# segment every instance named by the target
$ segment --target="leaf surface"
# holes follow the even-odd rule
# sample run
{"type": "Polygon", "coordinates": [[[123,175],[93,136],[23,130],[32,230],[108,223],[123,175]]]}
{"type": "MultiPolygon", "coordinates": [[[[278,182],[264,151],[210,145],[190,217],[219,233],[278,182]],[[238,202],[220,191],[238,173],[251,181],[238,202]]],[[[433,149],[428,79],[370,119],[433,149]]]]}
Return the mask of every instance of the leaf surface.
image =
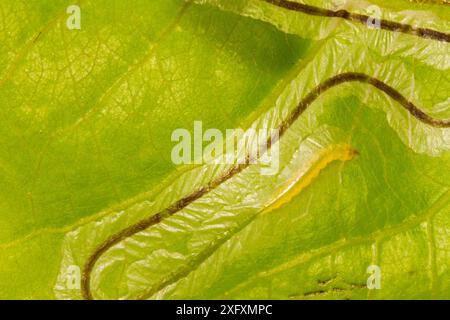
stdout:
{"type": "MultiPolygon", "coordinates": [[[[131,1],[133,11],[122,1],[81,2],[83,22],[81,31],[66,30],[65,0],[45,5],[35,0],[6,16],[11,21],[0,34],[16,33],[17,43],[3,35],[6,45],[0,52],[0,100],[3,106],[0,151],[1,187],[0,222],[0,298],[83,299],[83,288],[68,288],[67,277],[71,265],[83,269],[96,250],[122,231],[152,217],[233,169],[233,164],[209,164],[178,167],[171,162],[171,133],[178,128],[191,129],[195,120],[202,120],[205,128],[252,128],[267,131],[282,126],[309,94],[326,81],[344,73],[359,73],[378,79],[434,119],[450,119],[449,43],[388,30],[369,30],[366,25],[336,18],[313,17],[259,0],[201,0],[197,1],[131,1]],[[30,18],[30,24],[20,26],[21,14],[30,18]]],[[[277,143],[280,149],[279,171],[273,176],[261,176],[261,162],[231,175],[202,196],[162,221],[122,239],[102,252],[89,274],[90,293],[96,299],[139,298],[145,299],[274,298],[278,299],[327,298],[449,298],[450,194],[450,129],[425,123],[385,92],[366,82],[345,82],[320,93],[288,128],[277,143]],[[369,265],[378,265],[382,272],[382,290],[368,290],[366,286],[369,265]]],[[[435,4],[419,5],[405,1],[372,1],[383,10],[383,19],[444,32],[448,29],[449,6],[435,4]]],[[[332,10],[342,9],[340,4],[310,0],[307,4],[332,10]]],[[[344,9],[365,15],[367,7],[348,0],[344,9]]],[[[0,5],[3,12],[13,12],[14,1],[5,1],[0,5]]]]}

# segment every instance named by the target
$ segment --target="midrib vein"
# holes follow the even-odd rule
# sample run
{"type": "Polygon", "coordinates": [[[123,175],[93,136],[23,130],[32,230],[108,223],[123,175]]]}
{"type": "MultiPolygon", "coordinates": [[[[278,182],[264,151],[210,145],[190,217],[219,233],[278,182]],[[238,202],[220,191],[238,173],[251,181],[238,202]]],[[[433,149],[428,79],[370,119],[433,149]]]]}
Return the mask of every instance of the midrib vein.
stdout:
{"type": "MultiPolygon", "coordinates": [[[[202,167],[196,163],[195,165],[185,165],[181,166],[174,172],[165,178],[158,188],[149,191],[145,191],[119,204],[102,210],[78,221],[70,225],[59,227],[54,227],[44,228],[37,230],[18,239],[0,244],[0,249],[5,249],[13,247],[37,237],[52,234],[65,233],[96,220],[126,209],[142,201],[156,198],[168,186],[175,181],[182,175],[202,167]]],[[[298,63],[292,67],[285,77],[275,86],[259,105],[256,112],[238,125],[238,127],[248,127],[260,117],[261,113],[267,112],[269,107],[273,106],[288,84],[292,82],[298,75],[303,68],[313,59],[314,53],[319,51],[325,45],[326,41],[319,41],[309,50],[308,55],[305,59],[300,59],[298,63]]]]}
{"type": "MultiPolygon", "coordinates": [[[[295,12],[299,12],[307,15],[328,18],[337,18],[366,25],[371,18],[367,15],[351,12],[344,9],[334,10],[327,9],[322,7],[318,7],[294,1],[284,0],[259,0],[259,1],[268,3],[275,6],[295,12]]],[[[389,31],[402,33],[411,35],[426,39],[430,39],[443,42],[450,42],[450,34],[436,30],[419,27],[384,19],[379,19],[380,24],[379,28],[389,31]]]]}
{"type": "Polygon", "coordinates": [[[335,161],[340,161],[344,162],[352,160],[357,154],[357,151],[352,148],[348,145],[337,144],[329,147],[322,151],[317,159],[311,163],[307,171],[296,179],[295,185],[286,184],[281,187],[282,191],[273,193],[274,200],[266,204],[265,208],[253,214],[238,227],[230,231],[223,237],[215,241],[215,243],[204,250],[197,256],[190,260],[178,271],[171,274],[149,290],[139,296],[139,300],[147,299],[171,284],[185,277],[194,272],[211,256],[235,235],[244,229],[253,222],[256,218],[262,214],[267,214],[285,205],[291,201],[293,197],[299,194],[313,183],[322,171],[335,161]],[[281,192],[282,196],[278,196],[281,192]]]}
{"type": "Polygon", "coordinates": [[[81,289],[83,298],[90,300],[94,298],[91,291],[91,273],[100,257],[110,249],[122,241],[159,223],[169,217],[179,212],[186,207],[191,204],[247,168],[258,159],[258,155],[265,154],[270,147],[275,143],[277,143],[290,127],[322,94],[335,87],[345,83],[354,82],[359,82],[373,87],[383,92],[398,103],[413,116],[418,120],[432,126],[442,128],[446,128],[450,127],[450,119],[436,119],[425,113],[399,92],[385,83],[366,74],[351,72],[346,73],[342,73],[328,79],[316,87],[306,95],[284,121],[279,125],[276,136],[269,137],[265,144],[260,146],[258,150],[257,155],[247,154],[246,161],[242,164],[238,164],[198,189],[159,212],[123,229],[118,232],[113,234],[103,242],[99,244],[92,254],[88,258],[83,268],[81,289]]]}

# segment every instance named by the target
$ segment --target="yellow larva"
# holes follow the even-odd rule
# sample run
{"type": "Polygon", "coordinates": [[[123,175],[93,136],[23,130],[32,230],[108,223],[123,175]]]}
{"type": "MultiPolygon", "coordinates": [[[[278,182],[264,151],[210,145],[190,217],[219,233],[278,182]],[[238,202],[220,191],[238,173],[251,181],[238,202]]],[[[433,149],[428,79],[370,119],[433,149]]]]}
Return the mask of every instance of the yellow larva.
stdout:
{"type": "Polygon", "coordinates": [[[312,163],[311,167],[305,173],[303,170],[297,174],[291,179],[278,188],[271,201],[270,200],[264,212],[265,213],[275,210],[288,203],[297,195],[312,183],[317,178],[321,171],[327,167],[331,163],[335,161],[351,161],[359,152],[347,144],[340,144],[338,145],[333,145],[321,151],[317,157],[312,163]]]}

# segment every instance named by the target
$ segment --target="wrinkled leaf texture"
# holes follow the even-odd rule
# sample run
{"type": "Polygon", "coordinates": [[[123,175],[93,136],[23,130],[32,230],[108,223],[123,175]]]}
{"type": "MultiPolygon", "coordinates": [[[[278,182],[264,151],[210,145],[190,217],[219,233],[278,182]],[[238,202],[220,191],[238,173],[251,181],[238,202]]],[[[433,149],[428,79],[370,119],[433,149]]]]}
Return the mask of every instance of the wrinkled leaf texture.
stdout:
{"type": "MultiPolygon", "coordinates": [[[[277,128],[307,94],[325,80],[345,72],[363,73],[384,81],[435,119],[450,119],[449,43],[402,33],[368,28],[363,24],[336,18],[320,17],[281,8],[262,0],[224,0],[80,1],[83,29],[75,31],[66,29],[66,0],[17,2],[10,0],[1,1],[0,47],[0,171],[0,298],[82,299],[82,290],[66,288],[67,268],[73,264],[82,268],[95,249],[118,231],[155,214],[224,173],[232,165],[216,164],[176,166],[170,160],[172,130],[192,127],[194,120],[202,120],[205,128],[277,128]]],[[[280,171],[274,176],[261,176],[259,164],[250,166],[171,217],[118,243],[101,255],[91,273],[92,295],[98,299],[211,299],[215,298],[248,299],[383,299],[450,298],[450,131],[420,122],[389,96],[367,84],[352,82],[334,87],[317,98],[280,139],[280,171]],[[336,152],[341,145],[351,146],[359,155],[348,161],[332,161],[310,178],[319,154],[336,152]],[[301,191],[275,210],[265,211],[293,176],[310,180],[301,191]],[[378,265],[382,271],[382,290],[367,290],[367,266],[378,265]]],[[[408,1],[337,1],[296,1],[331,10],[343,9],[365,15],[369,4],[381,7],[384,19],[445,32],[450,30],[450,7],[442,3],[419,4],[408,1]]]]}

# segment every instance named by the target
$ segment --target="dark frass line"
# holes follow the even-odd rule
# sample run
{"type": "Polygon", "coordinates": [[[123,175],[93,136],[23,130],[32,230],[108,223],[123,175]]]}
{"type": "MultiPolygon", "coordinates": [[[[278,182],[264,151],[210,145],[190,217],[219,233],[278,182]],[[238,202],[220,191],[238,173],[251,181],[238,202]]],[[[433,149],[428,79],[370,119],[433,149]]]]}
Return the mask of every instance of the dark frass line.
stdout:
{"type": "MultiPolygon", "coordinates": [[[[112,235],[105,241],[99,245],[89,257],[83,269],[81,288],[83,298],[89,300],[94,299],[91,289],[91,274],[94,267],[100,257],[112,247],[124,240],[159,223],[165,219],[175,214],[248,167],[258,159],[258,156],[247,154],[244,164],[237,164],[220,176],[212,180],[205,186],[193,192],[187,196],[177,201],[167,208],[152,216],[144,219],[112,235]]],[[[269,138],[264,146],[260,146],[257,154],[260,156],[270,149],[271,145],[276,142],[319,96],[328,90],[341,84],[349,82],[357,82],[369,84],[383,92],[397,102],[413,116],[420,121],[434,127],[443,128],[450,128],[450,119],[443,120],[433,118],[421,110],[406,98],[399,92],[387,84],[377,79],[362,73],[349,72],[340,74],[328,79],[316,87],[304,98],[301,101],[285,120],[278,126],[278,135],[269,138]]]]}
{"type": "MultiPolygon", "coordinates": [[[[260,0],[270,4],[290,10],[316,16],[340,18],[350,21],[359,22],[363,24],[367,24],[369,20],[374,18],[366,15],[356,13],[352,13],[346,10],[331,10],[300,3],[286,0],[260,0]]],[[[415,27],[409,24],[405,24],[383,19],[377,19],[380,23],[380,28],[385,30],[413,35],[427,39],[431,39],[444,42],[450,42],[450,34],[426,28],[415,27]]]]}

